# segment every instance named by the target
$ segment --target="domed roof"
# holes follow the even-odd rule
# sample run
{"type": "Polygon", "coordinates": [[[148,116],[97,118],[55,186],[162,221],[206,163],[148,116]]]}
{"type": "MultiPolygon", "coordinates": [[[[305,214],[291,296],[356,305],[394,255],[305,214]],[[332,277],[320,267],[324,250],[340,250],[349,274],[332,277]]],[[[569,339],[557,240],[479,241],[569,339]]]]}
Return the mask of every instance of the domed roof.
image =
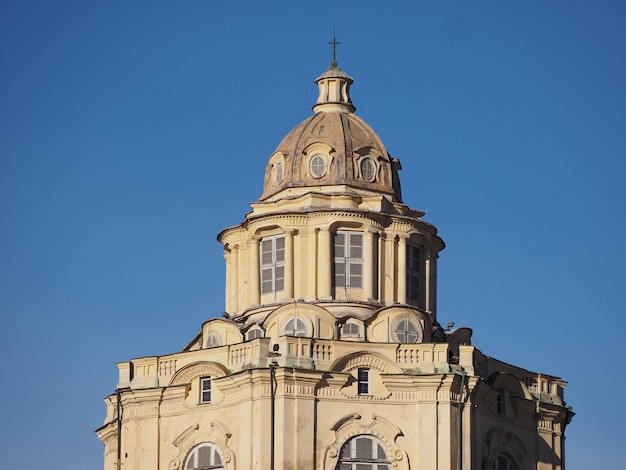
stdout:
{"type": "Polygon", "coordinates": [[[294,188],[314,188],[318,191],[333,192],[361,190],[371,193],[382,193],[393,201],[402,202],[397,172],[400,168],[400,162],[389,155],[382,141],[369,125],[354,113],[355,109],[349,97],[349,88],[353,80],[338,67],[334,61],[331,67],[315,81],[319,87],[319,96],[316,104],[313,108],[314,114],[299,124],[284,138],[270,158],[266,170],[263,193],[260,200],[275,200],[290,196],[293,191],[283,191],[294,188]]]}

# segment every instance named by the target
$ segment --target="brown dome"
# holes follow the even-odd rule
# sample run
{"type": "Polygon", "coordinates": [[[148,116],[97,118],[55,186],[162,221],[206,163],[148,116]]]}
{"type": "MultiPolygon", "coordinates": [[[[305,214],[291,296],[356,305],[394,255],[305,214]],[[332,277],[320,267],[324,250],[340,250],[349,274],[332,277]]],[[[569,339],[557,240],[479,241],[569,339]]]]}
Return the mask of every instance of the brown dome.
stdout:
{"type": "Polygon", "coordinates": [[[287,188],[326,188],[336,186],[377,193],[383,193],[395,201],[401,201],[401,196],[397,171],[400,167],[399,161],[390,157],[382,141],[369,125],[354,113],[355,109],[349,98],[349,89],[352,79],[336,67],[332,67],[316,80],[320,89],[320,95],[314,108],[315,114],[297,125],[280,143],[268,162],[263,193],[260,200],[281,198],[280,193],[287,188]]]}

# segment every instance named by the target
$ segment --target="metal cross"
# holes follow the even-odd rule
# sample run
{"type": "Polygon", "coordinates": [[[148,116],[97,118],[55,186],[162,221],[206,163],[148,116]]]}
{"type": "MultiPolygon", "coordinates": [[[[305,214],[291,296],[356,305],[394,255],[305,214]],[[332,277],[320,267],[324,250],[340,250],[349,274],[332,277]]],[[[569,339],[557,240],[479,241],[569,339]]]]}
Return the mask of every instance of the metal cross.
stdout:
{"type": "Polygon", "coordinates": [[[335,30],[333,36],[333,41],[327,43],[333,46],[333,58],[332,65],[336,67],[337,66],[336,57],[336,46],[342,43],[336,41],[336,39],[335,30]]]}

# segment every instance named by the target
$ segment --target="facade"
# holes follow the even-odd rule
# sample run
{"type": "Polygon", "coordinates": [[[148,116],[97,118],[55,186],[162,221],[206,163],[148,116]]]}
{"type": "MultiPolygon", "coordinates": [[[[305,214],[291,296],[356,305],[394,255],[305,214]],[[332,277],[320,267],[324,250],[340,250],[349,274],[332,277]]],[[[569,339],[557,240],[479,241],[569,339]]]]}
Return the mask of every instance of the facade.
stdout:
{"type": "Polygon", "coordinates": [[[560,469],[564,468],[564,431],[573,414],[562,398],[566,383],[557,377],[531,372],[488,357],[472,346],[470,328],[443,329],[437,321],[437,258],[445,246],[435,227],[422,219],[425,213],[408,207],[402,200],[399,177],[400,161],[391,157],[375,132],[356,114],[349,93],[352,80],[334,63],[317,80],[319,95],[313,115],[296,126],[270,156],[265,172],[263,193],[241,224],[224,229],[217,238],[223,244],[226,269],[226,310],[221,318],[208,320],[182,351],[165,356],[145,357],[118,364],[120,378],[114,393],[106,399],[107,415],[97,433],[104,446],[104,470],[247,469],[383,470],[492,469],[497,470],[560,469]]]}

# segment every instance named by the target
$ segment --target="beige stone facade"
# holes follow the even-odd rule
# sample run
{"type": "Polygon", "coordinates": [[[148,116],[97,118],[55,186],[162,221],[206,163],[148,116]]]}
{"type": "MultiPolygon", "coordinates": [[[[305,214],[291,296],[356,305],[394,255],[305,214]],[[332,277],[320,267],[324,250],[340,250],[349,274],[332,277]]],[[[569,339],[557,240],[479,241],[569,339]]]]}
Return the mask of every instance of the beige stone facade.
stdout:
{"type": "Polygon", "coordinates": [[[402,201],[399,178],[400,162],[389,155],[379,137],[356,113],[349,94],[352,79],[334,64],[316,80],[320,94],[312,116],[293,128],[268,159],[262,195],[240,225],[225,229],[217,237],[224,247],[226,271],[226,310],[222,318],[209,320],[182,351],[167,356],[145,357],[118,364],[120,377],[115,392],[106,399],[107,415],[97,434],[104,444],[104,470],[187,469],[230,469],[397,470],[481,469],[512,470],[564,468],[564,430],[573,414],[563,400],[564,381],[556,377],[530,372],[485,356],[471,344],[470,328],[443,329],[437,321],[437,259],[444,246],[434,226],[421,219],[425,213],[408,208],[402,201]]]}

